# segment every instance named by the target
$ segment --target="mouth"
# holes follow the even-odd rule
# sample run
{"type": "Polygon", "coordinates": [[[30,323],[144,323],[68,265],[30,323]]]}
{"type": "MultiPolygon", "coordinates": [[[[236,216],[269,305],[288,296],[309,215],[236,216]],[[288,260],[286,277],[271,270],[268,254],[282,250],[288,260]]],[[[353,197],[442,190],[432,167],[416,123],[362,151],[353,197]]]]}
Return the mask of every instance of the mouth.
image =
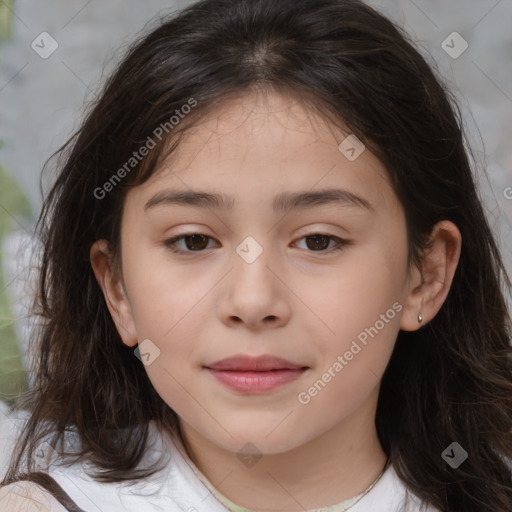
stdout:
{"type": "Polygon", "coordinates": [[[295,380],[301,376],[309,367],[296,364],[281,358],[266,355],[257,357],[240,355],[218,361],[203,367],[222,384],[227,387],[238,392],[255,394],[268,392],[295,380]]]}

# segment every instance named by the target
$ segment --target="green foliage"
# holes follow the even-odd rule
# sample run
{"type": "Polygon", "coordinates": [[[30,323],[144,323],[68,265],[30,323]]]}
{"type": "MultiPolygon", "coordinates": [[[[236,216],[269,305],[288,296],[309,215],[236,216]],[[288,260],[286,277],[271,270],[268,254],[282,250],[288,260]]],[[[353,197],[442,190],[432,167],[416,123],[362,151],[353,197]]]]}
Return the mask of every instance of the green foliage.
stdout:
{"type": "MultiPolygon", "coordinates": [[[[18,341],[14,326],[15,318],[12,313],[9,292],[9,284],[6,280],[2,268],[2,254],[0,251],[0,400],[11,402],[26,385],[26,373],[22,363],[18,341]]],[[[4,237],[13,229],[19,228],[14,219],[22,222],[31,215],[30,205],[17,183],[4,169],[0,166],[0,245],[4,237]]]]}
{"type": "Polygon", "coordinates": [[[10,39],[11,35],[11,25],[12,13],[14,9],[14,0],[0,0],[0,40],[10,39]]]}

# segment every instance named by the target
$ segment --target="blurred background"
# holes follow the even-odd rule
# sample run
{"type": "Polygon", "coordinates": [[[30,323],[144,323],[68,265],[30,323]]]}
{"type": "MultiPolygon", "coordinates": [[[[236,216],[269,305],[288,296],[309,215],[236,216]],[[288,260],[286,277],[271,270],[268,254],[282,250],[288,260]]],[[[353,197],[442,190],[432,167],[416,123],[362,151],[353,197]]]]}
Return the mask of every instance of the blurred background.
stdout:
{"type": "MultiPolygon", "coordinates": [[[[34,265],[31,234],[42,203],[42,195],[54,177],[48,172],[40,187],[41,171],[45,161],[61,146],[79,125],[86,103],[94,99],[101,83],[115,64],[122,50],[142,31],[146,31],[156,23],[155,17],[181,9],[192,2],[184,1],[147,0],[143,2],[111,0],[0,0],[0,400],[10,403],[27,382],[25,351],[31,328],[28,310],[34,291],[28,274],[34,265]]],[[[492,225],[499,239],[508,270],[512,274],[512,32],[512,0],[384,0],[368,2],[405,28],[429,63],[439,71],[459,99],[476,161],[477,178],[492,225]]]]}

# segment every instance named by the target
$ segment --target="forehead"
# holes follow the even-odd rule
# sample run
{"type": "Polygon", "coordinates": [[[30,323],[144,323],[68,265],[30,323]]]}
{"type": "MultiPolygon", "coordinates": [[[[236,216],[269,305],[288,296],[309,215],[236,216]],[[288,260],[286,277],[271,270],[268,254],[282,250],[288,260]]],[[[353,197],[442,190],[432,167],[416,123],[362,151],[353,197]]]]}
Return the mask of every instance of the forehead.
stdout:
{"type": "Polygon", "coordinates": [[[227,100],[204,116],[200,121],[186,131],[178,146],[166,160],[161,163],[149,180],[128,193],[147,200],[148,195],[169,187],[176,191],[208,190],[224,193],[232,197],[237,196],[254,197],[258,194],[275,197],[278,192],[331,188],[342,185],[358,195],[366,188],[373,199],[381,202],[393,194],[386,169],[374,155],[363,147],[362,153],[352,162],[340,149],[339,144],[352,134],[341,124],[335,126],[311,108],[296,98],[271,92],[247,94],[227,100]]]}
{"type": "Polygon", "coordinates": [[[307,147],[313,144],[337,145],[335,140],[345,138],[350,132],[340,123],[341,128],[335,126],[302,102],[299,98],[271,91],[259,92],[253,91],[227,100],[207,114],[203,119],[188,130],[176,154],[172,155],[167,163],[177,163],[189,149],[196,157],[198,148],[204,144],[204,151],[213,155],[221,149],[223,154],[234,154],[254,157],[256,155],[263,159],[276,159],[282,161],[289,159],[295,154],[307,152],[307,147]]]}

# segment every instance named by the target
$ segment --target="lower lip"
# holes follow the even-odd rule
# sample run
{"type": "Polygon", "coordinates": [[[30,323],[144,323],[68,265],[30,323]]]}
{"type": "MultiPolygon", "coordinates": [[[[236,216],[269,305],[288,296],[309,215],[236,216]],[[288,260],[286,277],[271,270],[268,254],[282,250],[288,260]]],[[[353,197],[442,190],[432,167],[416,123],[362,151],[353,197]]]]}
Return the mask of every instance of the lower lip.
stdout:
{"type": "Polygon", "coordinates": [[[236,391],[247,393],[260,393],[274,390],[280,386],[293,381],[301,376],[305,369],[288,369],[265,371],[256,372],[246,371],[223,371],[207,368],[210,373],[220,382],[226,386],[236,391]]]}

